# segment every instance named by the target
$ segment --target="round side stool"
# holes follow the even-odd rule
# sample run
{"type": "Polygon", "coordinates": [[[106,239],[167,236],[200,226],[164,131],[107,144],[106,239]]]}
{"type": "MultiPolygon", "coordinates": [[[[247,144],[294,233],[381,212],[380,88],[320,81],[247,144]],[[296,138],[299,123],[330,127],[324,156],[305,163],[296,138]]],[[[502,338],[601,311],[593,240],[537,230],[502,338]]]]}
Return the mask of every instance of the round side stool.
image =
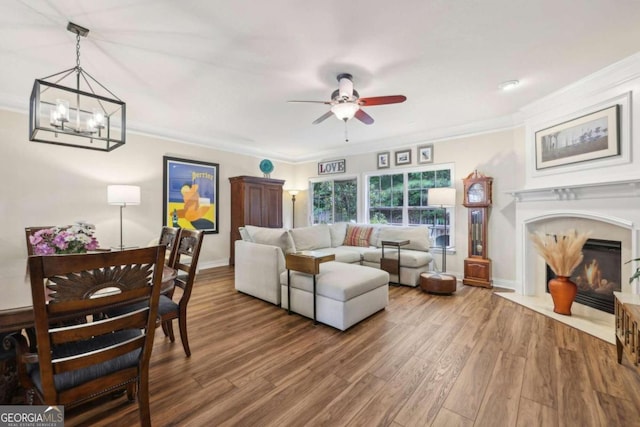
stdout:
{"type": "Polygon", "coordinates": [[[457,281],[455,276],[442,273],[429,272],[420,274],[420,286],[423,291],[431,293],[449,295],[455,292],[456,290],[457,281]]]}

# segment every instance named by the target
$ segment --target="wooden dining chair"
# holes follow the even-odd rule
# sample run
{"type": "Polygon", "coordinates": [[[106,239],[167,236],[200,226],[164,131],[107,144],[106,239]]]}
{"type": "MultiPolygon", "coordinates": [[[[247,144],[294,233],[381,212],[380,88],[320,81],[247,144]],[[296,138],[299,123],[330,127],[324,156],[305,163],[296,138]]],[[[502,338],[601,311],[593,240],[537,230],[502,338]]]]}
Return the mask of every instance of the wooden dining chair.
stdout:
{"type": "Polygon", "coordinates": [[[159,313],[162,320],[163,331],[169,336],[171,343],[175,341],[172,321],[178,318],[178,322],[182,344],[185,352],[188,357],[191,355],[188,339],[187,328],[187,307],[192,290],[196,274],[198,260],[204,234],[203,231],[182,229],[179,237],[175,259],[173,267],[177,272],[177,277],[175,281],[175,286],[182,289],[182,293],[178,294],[179,298],[178,302],[174,301],[174,295],[161,295],[160,300],[159,313]]]}
{"type": "Polygon", "coordinates": [[[181,228],[174,227],[162,226],[159,242],[160,245],[165,245],[167,253],[166,265],[172,267],[175,262],[178,247],[177,244],[181,230],[181,228]]]}
{"type": "Polygon", "coordinates": [[[27,393],[27,402],[32,404],[35,397],[41,404],[74,406],[99,396],[125,389],[130,400],[138,399],[141,426],[150,426],[149,393],[149,364],[158,317],[158,306],[165,255],[165,246],[156,246],[140,249],[88,254],[33,256],[29,258],[29,267],[38,353],[29,353],[26,341],[22,335],[15,336],[17,350],[18,372],[21,382],[27,393]],[[141,308],[110,318],[100,315],[114,307],[139,304],[141,308]]]}

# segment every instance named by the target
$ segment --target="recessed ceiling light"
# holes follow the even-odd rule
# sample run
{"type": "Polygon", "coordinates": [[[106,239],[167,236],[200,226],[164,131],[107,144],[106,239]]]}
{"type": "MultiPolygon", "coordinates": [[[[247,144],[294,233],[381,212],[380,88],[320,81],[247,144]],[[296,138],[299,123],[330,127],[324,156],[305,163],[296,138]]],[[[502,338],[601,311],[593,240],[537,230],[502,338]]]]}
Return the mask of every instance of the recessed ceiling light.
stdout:
{"type": "Polygon", "coordinates": [[[498,85],[498,88],[505,91],[511,90],[515,88],[520,84],[519,80],[509,80],[504,82],[503,82],[498,85]]]}

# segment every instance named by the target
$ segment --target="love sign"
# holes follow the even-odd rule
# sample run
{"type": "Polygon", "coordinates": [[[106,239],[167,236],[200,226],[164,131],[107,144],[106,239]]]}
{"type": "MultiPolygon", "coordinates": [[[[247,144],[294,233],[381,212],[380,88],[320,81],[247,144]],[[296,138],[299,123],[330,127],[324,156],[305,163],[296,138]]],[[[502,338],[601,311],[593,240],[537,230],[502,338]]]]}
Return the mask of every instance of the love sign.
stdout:
{"type": "Polygon", "coordinates": [[[346,169],[346,163],[345,159],[340,159],[342,160],[337,160],[321,162],[318,163],[318,175],[325,175],[330,174],[345,173],[346,169]]]}

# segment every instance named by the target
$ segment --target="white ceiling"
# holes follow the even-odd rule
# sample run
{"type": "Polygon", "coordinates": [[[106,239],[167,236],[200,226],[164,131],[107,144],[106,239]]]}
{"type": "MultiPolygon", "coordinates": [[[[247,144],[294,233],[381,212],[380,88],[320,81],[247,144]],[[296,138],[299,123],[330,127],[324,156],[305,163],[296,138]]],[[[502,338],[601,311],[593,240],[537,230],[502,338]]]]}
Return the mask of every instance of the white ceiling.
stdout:
{"type": "Polygon", "coordinates": [[[26,112],[32,81],[75,66],[75,35],[65,30],[68,20],[90,29],[90,35],[81,42],[81,66],[126,103],[129,130],[275,159],[295,162],[408,145],[476,130],[511,126],[518,109],[606,66],[640,51],[640,0],[341,0],[308,1],[296,0],[245,0],[223,1],[199,0],[54,0],[3,0],[0,18],[0,106],[26,112]],[[348,122],[349,143],[344,142],[344,124],[333,117],[315,126],[310,123],[327,111],[327,105],[286,103],[293,99],[326,100],[337,86],[336,74],[350,72],[361,97],[402,94],[408,97],[406,103],[364,108],[376,121],[370,127],[354,119],[348,122]],[[515,91],[503,92],[496,88],[500,82],[518,78],[522,83],[515,91]]]}

